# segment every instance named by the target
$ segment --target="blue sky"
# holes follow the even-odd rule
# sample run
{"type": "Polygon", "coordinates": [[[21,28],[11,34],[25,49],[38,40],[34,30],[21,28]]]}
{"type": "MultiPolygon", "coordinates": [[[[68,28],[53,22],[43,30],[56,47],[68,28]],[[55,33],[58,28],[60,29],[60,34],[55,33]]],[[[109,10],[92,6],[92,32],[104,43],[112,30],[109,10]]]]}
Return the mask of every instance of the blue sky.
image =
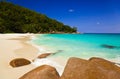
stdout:
{"type": "Polygon", "coordinates": [[[44,14],[51,18],[55,19],[67,25],[74,26],[76,26],[77,27],[79,32],[92,33],[120,33],[120,0],[6,0],[15,4],[28,8],[37,12],[40,13],[44,14]]]}

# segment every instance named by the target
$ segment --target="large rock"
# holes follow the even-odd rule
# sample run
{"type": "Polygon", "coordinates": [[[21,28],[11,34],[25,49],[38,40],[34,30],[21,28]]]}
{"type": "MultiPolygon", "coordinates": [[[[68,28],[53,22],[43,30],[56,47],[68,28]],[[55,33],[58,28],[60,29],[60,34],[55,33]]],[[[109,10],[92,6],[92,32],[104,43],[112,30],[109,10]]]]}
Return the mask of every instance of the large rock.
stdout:
{"type": "Polygon", "coordinates": [[[13,59],[10,63],[11,66],[13,67],[17,67],[27,65],[31,63],[29,60],[22,58],[15,58],[17,59],[13,59]]]}
{"type": "Polygon", "coordinates": [[[70,58],[68,61],[68,62],[62,75],[60,79],[120,79],[120,67],[119,67],[115,65],[111,62],[100,58],[92,58],[89,60],[85,60],[77,58],[70,58]]]}
{"type": "Polygon", "coordinates": [[[119,70],[120,68],[120,67],[118,67],[115,65],[116,64],[112,62],[101,58],[93,57],[89,59],[90,62],[94,62],[95,64],[105,68],[115,70],[119,70]]]}
{"type": "Polygon", "coordinates": [[[45,53],[40,55],[36,58],[41,58],[39,59],[44,58],[45,58],[52,54],[53,53],[45,53]]]}
{"type": "Polygon", "coordinates": [[[18,79],[59,79],[59,75],[55,68],[47,65],[43,65],[27,73],[20,78],[18,79]]]}

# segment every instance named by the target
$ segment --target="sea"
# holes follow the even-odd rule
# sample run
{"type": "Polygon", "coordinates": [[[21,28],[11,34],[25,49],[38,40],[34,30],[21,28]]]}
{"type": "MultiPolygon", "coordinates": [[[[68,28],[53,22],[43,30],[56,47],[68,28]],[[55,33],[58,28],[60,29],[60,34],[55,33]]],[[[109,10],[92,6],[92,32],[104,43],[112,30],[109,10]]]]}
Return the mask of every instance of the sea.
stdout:
{"type": "MultiPolygon", "coordinates": [[[[85,33],[87,34],[39,34],[35,37],[37,38],[32,39],[31,42],[37,45],[38,47],[39,45],[39,54],[44,53],[55,53],[51,55],[48,57],[55,58],[60,58],[60,57],[65,59],[69,59],[71,57],[76,57],[84,59],[88,59],[92,57],[98,57],[110,60],[114,60],[118,62],[119,63],[118,61],[120,61],[120,34],[114,33],[113,34],[111,33],[106,34],[102,33],[103,34],[97,34],[93,33],[89,34],[85,33]]],[[[44,59],[43,61],[41,60],[37,61],[38,63],[42,61],[43,62],[45,62],[48,60],[44,59]]],[[[55,62],[54,64],[56,64],[55,62]]]]}
{"type": "Polygon", "coordinates": [[[53,55],[50,56],[54,57],[61,56],[65,58],[74,57],[86,58],[95,57],[100,57],[110,59],[119,58],[120,56],[120,34],[40,34],[38,35],[37,35],[35,39],[32,40],[32,42],[39,46],[44,48],[44,51],[41,50],[40,53],[57,53],[53,55]]]}

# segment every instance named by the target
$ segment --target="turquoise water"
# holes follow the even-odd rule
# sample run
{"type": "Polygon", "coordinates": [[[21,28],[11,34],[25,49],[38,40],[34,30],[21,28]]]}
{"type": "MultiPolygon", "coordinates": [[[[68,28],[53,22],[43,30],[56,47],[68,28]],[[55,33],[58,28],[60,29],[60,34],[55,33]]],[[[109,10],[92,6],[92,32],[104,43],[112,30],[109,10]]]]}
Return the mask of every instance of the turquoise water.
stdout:
{"type": "MultiPolygon", "coordinates": [[[[109,59],[113,59],[119,57],[120,57],[120,34],[40,34],[36,37],[38,38],[33,39],[32,42],[42,47],[47,48],[45,49],[52,53],[57,52],[56,54],[52,55],[52,57],[62,57],[66,58],[73,57],[88,58],[93,57],[100,57],[109,59]],[[115,48],[109,48],[102,46],[105,45],[115,46],[115,48]]],[[[42,52],[45,53],[47,52],[42,52]]]]}

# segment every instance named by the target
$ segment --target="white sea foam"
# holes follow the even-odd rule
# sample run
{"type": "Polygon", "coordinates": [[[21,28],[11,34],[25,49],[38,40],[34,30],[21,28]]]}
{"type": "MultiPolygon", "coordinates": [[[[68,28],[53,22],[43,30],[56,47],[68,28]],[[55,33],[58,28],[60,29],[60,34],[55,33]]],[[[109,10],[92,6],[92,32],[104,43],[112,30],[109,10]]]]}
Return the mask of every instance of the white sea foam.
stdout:
{"type": "MultiPolygon", "coordinates": [[[[53,61],[50,59],[46,58],[40,59],[36,58],[32,64],[36,66],[37,67],[38,66],[45,65],[49,65],[55,67],[57,71],[59,74],[60,76],[62,74],[63,70],[64,67],[57,63],[58,62],[53,61]]],[[[39,50],[38,55],[45,53],[53,53],[51,51],[44,47],[40,46],[39,46],[35,44],[30,41],[28,42],[30,43],[39,50]]],[[[37,38],[38,37],[35,36],[31,37],[32,40],[37,39],[37,38]]]]}
{"type": "Polygon", "coordinates": [[[116,63],[119,63],[120,65],[120,55],[117,55],[117,57],[113,59],[109,60],[116,63]]]}
{"type": "MultiPolygon", "coordinates": [[[[44,34],[40,39],[38,35],[38,38],[34,38],[36,39],[32,42],[38,43],[38,46],[35,45],[35,47],[39,49],[39,50],[38,54],[47,53],[53,53],[59,50],[64,50],[59,53],[60,54],[56,54],[52,57],[57,57],[61,56],[67,59],[67,58],[74,57],[80,57],[78,58],[88,59],[92,57],[98,57],[106,59],[116,63],[120,63],[120,53],[119,51],[120,49],[110,49],[102,47],[100,46],[107,43],[108,45],[110,44],[111,46],[111,44],[116,46],[118,45],[119,47],[120,43],[119,41],[117,41],[120,39],[119,36],[113,36],[112,34],[112,36],[104,34],[97,35],[95,34],[87,34],[83,35],[73,34],[75,35],[71,34],[66,34],[68,35],[63,34],[59,35],[55,34],[51,35],[51,33],[49,37],[49,35],[44,37],[44,34]],[[42,46],[42,47],[40,46],[41,44],[42,46]],[[117,57],[115,56],[118,55],[117,57]],[[117,40],[115,40],[116,38],[117,40]]],[[[57,67],[58,72],[62,72],[58,69],[62,70],[59,66],[59,64],[49,59],[41,59],[43,60],[36,59],[34,63],[35,65],[48,64],[54,66],[56,69],[57,67]]]]}
{"type": "Polygon", "coordinates": [[[61,75],[63,71],[63,69],[64,67],[53,61],[47,58],[42,58],[44,59],[35,59],[33,63],[32,64],[36,66],[47,65],[49,65],[56,68],[57,72],[61,75]]]}

